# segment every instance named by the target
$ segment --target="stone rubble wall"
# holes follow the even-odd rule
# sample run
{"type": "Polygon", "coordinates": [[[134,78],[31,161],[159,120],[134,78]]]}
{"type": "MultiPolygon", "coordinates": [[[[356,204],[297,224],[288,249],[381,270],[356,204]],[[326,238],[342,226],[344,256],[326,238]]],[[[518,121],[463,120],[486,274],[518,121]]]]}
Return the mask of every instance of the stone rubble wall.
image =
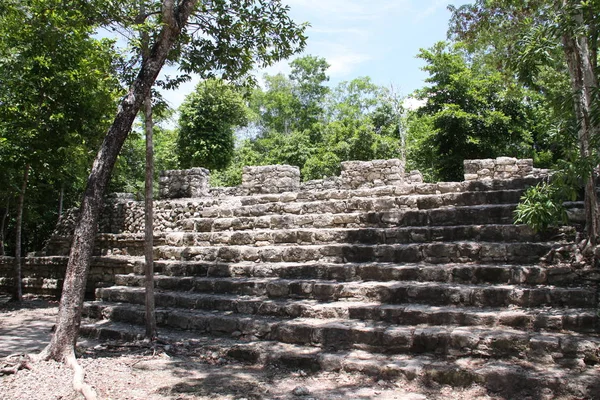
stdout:
{"type": "MultiPolygon", "coordinates": [[[[273,195],[288,193],[320,193],[324,194],[350,190],[373,191],[389,188],[396,194],[430,194],[461,191],[465,189],[464,183],[492,180],[507,180],[521,178],[537,178],[549,175],[548,171],[534,168],[532,159],[521,160],[501,156],[497,159],[465,160],[465,182],[444,182],[433,184],[425,184],[419,171],[404,172],[404,166],[400,159],[343,162],[341,176],[309,181],[300,184],[300,173],[297,167],[284,165],[244,167],[243,186],[210,188],[208,184],[209,171],[201,168],[178,171],[166,171],[161,178],[161,196],[185,195],[183,199],[171,198],[155,201],[154,232],[169,232],[179,229],[180,221],[200,216],[203,210],[228,202],[234,207],[240,202],[247,203],[256,196],[273,195]],[[188,198],[190,194],[198,194],[192,199],[188,198]],[[195,183],[200,184],[198,188],[192,187],[195,183]]],[[[144,232],[144,205],[130,194],[117,193],[108,196],[99,223],[99,232],[114,234],[139,234],[144,232]]],[[[69,210],[63,214],[45,249],[45,254],[67,255],[70,244],[68,239],[73,231],[78,215],[77,210],[69,210]]],[[[360,197],[368,194],[355,193],[360,197]]]]}
{"type": "Polygon", "coordinates": [[[532,159],[520,159],[509,157],[499,157],[495,159],[464,160],[464,181],[470,181],[496,179],[503,180],[525,178],[542,178],[550,176],[550,170],[534,168],[532,159]]]}
{"type": "Polygon", "coordinates": [[[272,193],[279,193],[291,191],[298,191],[300,187],[300,171],[298,167],[287,165],[270,165],[268,166],[249,166],[243,168],[242,183],[242,187],[248,190],[249,194],[261,193],[265,194],[272,193]]]}
{"type": "MultiPolygon", "coordinates": [[[[53,257],[30,257],[24,258],[24,264],[22,268],[22,282],[23,292],[32,294],[59,297],[63,285],[68,257],[60,256],[53,257]]],[[[107,258],[93,257],[91,264],[86,289],[86,298],[94,298],[95,288],[112,286],[115,282],[115,275],[120,274],[128,274],[134,272],[134,264],[124,258],[107,258]]],[[[0,257],[0,290],[11,294],[14,289],[14,257],[0,257]]]]}
{"type": "MultiPolygon", "coordinates": [[[[142,234],[144,230],[144,201],[135,201],[123,196],[112,196],[107,199],[100,218],[98,233],[124,234],[142,234]]],[[[214,206],[218,200],[211,198],[204,198],[191,201],[181,200],[163,200],[154,202],[154,232],[170,232],[176,229],[180,220],[200,216],[200,212],[206,207],[214,206]]],[[[79,213],[77,209],[71,209],[63,214],[50,238],[46,243],[43,253],[50,255],[69,255],[70,241],[79,213]]]]}
{"type": "Polygon", "coordinates": [[[341,163],[341,180],[342,188],[347,189],[354,189],[367,187],[386,186],[398,186],[405,183],[404,165],[400,159],[391,159],[389,160],[357,161],[347,161],[341,163]]]}
{"type": "Polygon", "coordinates": [[[163,199],[184,198],[194,198],[205,197],[209,195],[209,183],[210,171],[204,168],[193,168],[186,170],[172,170],[162,171],[159,180],[159,198],[163,199]]]}

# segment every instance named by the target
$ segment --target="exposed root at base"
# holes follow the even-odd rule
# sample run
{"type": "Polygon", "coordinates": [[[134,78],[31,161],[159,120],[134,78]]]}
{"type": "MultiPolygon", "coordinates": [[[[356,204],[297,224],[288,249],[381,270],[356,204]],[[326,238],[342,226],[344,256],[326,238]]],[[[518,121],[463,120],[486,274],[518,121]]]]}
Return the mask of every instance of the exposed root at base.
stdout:
{"type": "Polygon", "coordinates": [[[6,357],[5,361],[1,362],[0,376],[5,375],[12,374],[16,374],[18,370],[27,369],[31,369],[31,366],[29,364],[30,358],[26,355],[17,354],[13,354],[6,357]]]}
{"type": "MultiPolygon", "coordinates": [[[[74,373],[72,384],[75,391],[81,393],[86,400],[97,400],[97,395],[94,389],[84,381],[85,375],[84,369],[79,364],[75,356],[74,349],[71,349],[70,353],[64,356],[62,360],[67,366],[73,369],[74,373]]],[[[48,360],[55,357],[51,356],[50,348],[51,344],[49,344],[42,352],[35,357],[35,360],[48,360]]]]}
{"type": "Polygon", "coordinates": [[[74,370],[73,385],[74,390],[81,393],[84,396],[86,400],[97,400],[97,396],[94,390],[90,385],[86,384],[84,380],[85,374],[84,370],[78,363],[74,354],[65,357],[65,364],[70,367],[74,370]]]}

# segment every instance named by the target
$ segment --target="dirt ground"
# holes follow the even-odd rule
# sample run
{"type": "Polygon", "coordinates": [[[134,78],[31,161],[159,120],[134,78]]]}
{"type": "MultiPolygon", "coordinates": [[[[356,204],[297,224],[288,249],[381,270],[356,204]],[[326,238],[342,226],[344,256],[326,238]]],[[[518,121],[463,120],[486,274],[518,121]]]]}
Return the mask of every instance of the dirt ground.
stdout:
{"type": "MultiPolygon", "coordinates": [[[[434,384],[426,385],[401,380],[386,381],[358,374],[322,372],[312,373],[269,366],[246,365],[227,358],[219,351],[219,339],[195,336],[187,332],[161,332],[160,344],[107,342],[101,343],[83,339],[78,345],[79,361],[86,371],[86,381],[94,387],[100,399],[112,400],[137,399],[161,400],[166,399],[215,399],[219,400],[296,399],[300,400],[319,399],[392,399],[413,400],[436,399],[500,399],[479,386],[459,389],[434,384]]],[[[18,306],[0,297],[0,369],[5,360],[15,360],[15,355],[39,352],[49,341],[57,310],[58,303],[40,299],[29,299],[18,306]]],[[[72,371],[58,362],[31,362],[28,369],[19,370],[16,374],[0,375],[0,400],[68,400],[82,398],[71,389],[72,371]]]]}

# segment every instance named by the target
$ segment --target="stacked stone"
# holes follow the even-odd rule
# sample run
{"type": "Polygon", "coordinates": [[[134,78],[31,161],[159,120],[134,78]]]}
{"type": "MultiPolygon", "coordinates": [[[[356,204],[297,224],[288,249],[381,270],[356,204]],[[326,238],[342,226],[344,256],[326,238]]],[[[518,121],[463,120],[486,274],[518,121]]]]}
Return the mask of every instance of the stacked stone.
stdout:
{"type": "Polygon", "coordinates": [[[545,177],[549,175],[549,171],[545,169],[541,169],[533,168],[533,159],[520,159],[509,157],[499,157],[495,159],[464,160],[464,181],[489,180],[491,179],[504,180],[535,177],[536,178],[545,177]]]}
{"type": "Polygon", "coordinates": [[[341,188],[341,181],[339,177],[329,177],[320,179],[303,182],[301,185],[300,190],[304,191],[327,190],[333,189],[337,189],[341,188]]]}
{"type": "Polygon", "coordinates": [[[418,184],[423,183],[423,176],[420,171],[416,170],[413,170],[409,173],[405,174],[405,183],[410,184],[418,184]]]}
{"type": "Polygon", "coordinates": [[[190,198],[205,197],[210,195],[209,183],[210,171],[204,168],[193,168],[186,170],[170,170],[161,172],[159,183],[159,195],[162,199],[185,198],[190,198]]]}
{"type": "Polygon", "coordinates": [[[266,166],[243,167],[242,187],[247,190],[250,194],[263,193],[281,193],[289,191],[298,191],[300,187],[300,172],[298,167],[287,165],[272,165],[266,166]]]}
{"type": "Polygon", "coordinates": [[[234,197],[245,196],[249,195],[249,191],[245,188],[241,186],[236,186],[232,187],[210,187],[210,196],[215,197],[223,198],[224,197],[234,197]]]}
{"type": "Polygon", "coordinates": [[[373,187],[389,185],[392,186],[398,186],[405,183],[404,176],[404,165],[400,159],[390,159],[388,160],[358,161],[348,161],[340,163],[342,170],[341,174],[342,188],[354,189],[368,187],[373,187]]]}
{"type": "MultiPolygon", "coordinates": [[[[155,201],[154,218],[154,232],[171,232],[177,225],[180,220],[199,216],[201,210],[208,204],[209,206],[213,202],[193,201],[188,202],[168,201],[155,201]]],[[[116,221],[111,225],[116,228],[110,233],[128,233],[135,234],[144,232],[144,206],[143,202],[129,202],[122,205],[123,216],[121,225],[117,227],[116,223],[122,220],[116,221]]]]}
{"type": "MultiPolygon", "coordinates": [[[[59,297],[62,289],[68,257],[26,257],[22,270],[22,283],[24,292],[29,293],[59,297]]],[[[96,288],[114,284],[116,275],[132,273],[134,269],[133,263],[123,258],[105,258],[93,257],[86,285],[86,294],[88,298],[92,297],[96,288]]],[[[12,291],[14,287],[14,257],[0,257],[0,290],[12,291]]]]}
{"type": "Polygon", "coordinates": [[[79,210],[75,208],[64,211],[60,217],[58,222],[52,235],[55,236],[64,236],[71,235],[73,231],[79,215],[79,210]]]}

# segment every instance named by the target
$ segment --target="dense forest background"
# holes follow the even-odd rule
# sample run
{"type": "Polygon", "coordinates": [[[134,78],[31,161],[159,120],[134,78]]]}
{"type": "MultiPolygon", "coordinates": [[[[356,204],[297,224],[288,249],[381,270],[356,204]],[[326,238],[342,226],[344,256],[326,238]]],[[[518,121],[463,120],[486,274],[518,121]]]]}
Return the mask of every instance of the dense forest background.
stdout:
{"type": "MultiPolygon", "coordinates": [[[[213,186],[240,185],[243,165],[291,164],[300,167],[303,181],[339,174],[340,161],[404,158],[407,170],[419,169],[427,181],[461,181],[463,159],[505,156],[532,158],[537,167],[565,167],[565,162],[578,163],[578,120],[573,102],[573,90],[564,38],[571,31],[588,38],[593,68],[597,75],[598,5],[574,1],[572,11],[560,11],[552,1],[518,2],[480,1],[452,10],[448,39],[416,54],[423,60],[428,77],[424,87],[412,93],[399,93],[396,87],[376,85],[369,77],[359,77],[332,87],[328,83],[328,64],[325,58],[307,55],[290,61],[290,73],[260,76],[260,86],[213,77],[202,81],[175,114],[155,91],[154,102],[156,123],[154,130],[155,171],[195,167],[209,167],[213,186]]],[[[37,0],[22,8],[9,1],[0,8],[0,254],[13,254],[19,205],[23,206],[23,252],[40,250],[64,209],[78,205],[91,163],[129,79],[131,54],[118,50],[113,40],[96,38],[94,27],[84,9],[48,6],[48,1],[37,0]]],[[[145,139],[141,122],[127,139],[112,177],[110,192],[131,192],[141,199],[144,185],[145,139]]]]}

